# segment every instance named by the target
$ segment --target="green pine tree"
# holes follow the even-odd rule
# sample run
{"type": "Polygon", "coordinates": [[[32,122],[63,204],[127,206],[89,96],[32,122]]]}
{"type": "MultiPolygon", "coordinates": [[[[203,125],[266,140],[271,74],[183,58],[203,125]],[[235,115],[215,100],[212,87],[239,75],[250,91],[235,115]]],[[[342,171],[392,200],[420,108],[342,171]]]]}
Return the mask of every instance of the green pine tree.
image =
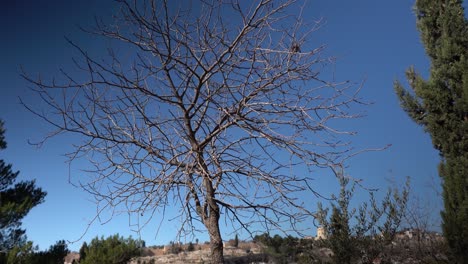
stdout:
{"type": "MultiPolygon", "coordinates": [[[[12,164],[6,164],[4,160],[0,160],[0,259],[5,256],[5,253],[15,247],[22,247],[26,242],[25,230],[21,228],[21,221],[29,212],[35,206],[43,202],[46,195],[41,189],[36,187],[34,181],[24,181],[15,183],[17,177],[20,172],[12,172],[12,164]]],[[[4,150],[7,146],[4,135],[5,131],[2,120],[0,120],[0,150],[4,150]]]]}
{"type": "Polygon", "coordinates": [[[103,237],[99,238],[97,237],[93,239],[84,251],[85,251],[85,258],[80,260],[80,264],[93,264],[97,263],[104,264],[124,264],[128,262],[131,258],[141,255],[141,249],[139,246],[141,245],[141,241],[132,239],[131,237],[126,239],[117,234],[106,238],[103,237]]]}
{"type": "Polygon", "coordinates": [[[355,249],[349,224],[350,218],[349,212],[348,212],[350,200],[352,195],[353,189],[349,190],[346,189],[349,179],[342,177],[340,179],[340,195],[337,201],[337,204],[332,204],[332,212],[329,223],[326,229],[328,230],[329,234],[330,249],[334,252],[333,259],[334,263],[341,263],[345,264],[351,262],[355,254],[355,249]]]}
{"type": "Polygon", "coordinates": [[[342,264],[355,263],[372,263],[376,258],[380,258],[383,263],[393,263],[395,259],[391,251],[395,236],[407,211],[410,183],[408,178],[406,183],[401,189],[395,188],[389,188],[385,195],[379,203],[376,199],[373,191],[369,193],[369,201],[363,202],[356,208],[351,207],[350,204],[353,197],[358,191],[356,189],[357,183],[350,178],[344,176],[343,172],[337,174],[340,186],[340,192],[338,197],[334,197],[331,203],[331,207],[325,208],[319,202],[316,216],[319,224],[326,230],[327,238],[318,241],[318,246],[328,248],[333,250],[332,263],[342,264]],[[328,215],[331,208],[331,216],[328,215]]]}
{"type": "Polygon", "coordinates": [[[416,0],[416,6],[417,26],[421,34],[421,38],[431,62],[430,76],[426,81],[411,67],[407,72],[407,78],[411,91],[406,90],[399,82],[395,82],[395,89],[401,103],[402,107],[415,122],[423,127],[431,136],[434,147],[440,152],[441,160],[439,167],[439,173],[442,178],[444,207],[442,214],[442,228],[455,262],[461,263],[468,258],[468,112],[468,24],[462,5],[462,0],[416,0]]]}
{"type": "Polygon", "coordinates": [[[88,250],[88,246],[86,242],[83,242],[82,246],[79,251],[80,259],[82,262],[85,258],[86,260],[86,253],[89,249],[88,250]]]}
{"type": "Polygon", "coordinates": [[[347,213],[342,211],[333,205],[332,209],[332,213],[330,221],[330,235],[329,239],[331,248],[334,253],[333,257],[334,263],[351,263],[352,260],[355,253],[355,248],[354,248],[349,226],[349,221],[347,213]]]}
{"type": "Polygon", "coordinates": [[[234,244],[233,245],[236,249],[239,245],[239,239],[237,234],[236,233],[234,240],[234,244]]]}

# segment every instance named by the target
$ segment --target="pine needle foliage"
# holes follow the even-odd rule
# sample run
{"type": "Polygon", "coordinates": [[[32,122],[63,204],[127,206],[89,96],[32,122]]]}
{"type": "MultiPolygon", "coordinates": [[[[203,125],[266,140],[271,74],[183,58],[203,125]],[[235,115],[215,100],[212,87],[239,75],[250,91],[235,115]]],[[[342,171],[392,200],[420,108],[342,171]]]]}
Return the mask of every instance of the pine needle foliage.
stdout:
{"type": "Polygon", "coordinates": [[[425,131],[430,134],[434,147],[439,151],[441,158],[439,166],[439,174],[442,179],[444,207],[442,214],[442,228],[453,257],[452,262],[463,263],[468,259],[468,117],[468,22],[465,15],[461,0],[445,0],[441,1],[425,0],[417,0],[415,7],[418,28],[421,34],[421,39],[431,63],[430,74],[427,81],[412,67],[407,70],[406,75],[410,89],[406,89],[400,82],[395,82],[394,86],[402,107],[411,118],[418,124],[424,127],[425,131]]]}

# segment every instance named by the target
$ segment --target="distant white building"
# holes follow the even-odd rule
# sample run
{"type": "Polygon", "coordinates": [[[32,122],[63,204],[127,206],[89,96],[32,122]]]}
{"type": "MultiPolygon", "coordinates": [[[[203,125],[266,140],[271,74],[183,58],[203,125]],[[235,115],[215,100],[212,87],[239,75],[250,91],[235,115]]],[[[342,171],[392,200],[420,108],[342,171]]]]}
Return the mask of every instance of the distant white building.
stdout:
{"type": "Polygon", "coordinates": [[[322,239],[327,239],[327,233],[325,228],[321,226],[317,228],[317,234],[315,239],[317,240],[322,239]]]}

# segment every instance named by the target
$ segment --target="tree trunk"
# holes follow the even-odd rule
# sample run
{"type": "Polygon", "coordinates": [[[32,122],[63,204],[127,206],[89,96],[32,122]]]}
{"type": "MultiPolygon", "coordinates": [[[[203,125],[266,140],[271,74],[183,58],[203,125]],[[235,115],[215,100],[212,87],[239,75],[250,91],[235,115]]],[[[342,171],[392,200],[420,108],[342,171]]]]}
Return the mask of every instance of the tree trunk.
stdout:
{"type": "Polygon", "coordinates": [[[216,204],[215,208],[210,207],[209,212],[210,213],[205,224],[205,225],[208,230],[210,239],[211,259],[211,264],[224,264],[223,249],[223,244],[221,235],[219,227],[219,218],[220,214],[219,212],[219,208],[216,204]]]}

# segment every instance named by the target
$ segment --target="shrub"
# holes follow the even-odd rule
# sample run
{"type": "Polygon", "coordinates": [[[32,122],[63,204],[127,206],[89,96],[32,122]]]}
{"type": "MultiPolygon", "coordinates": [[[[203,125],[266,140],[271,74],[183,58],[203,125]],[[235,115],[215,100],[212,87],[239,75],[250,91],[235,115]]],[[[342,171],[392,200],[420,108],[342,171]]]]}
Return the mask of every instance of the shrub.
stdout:
{"type": "Polygon", "coordinates": [[[187,251],[192,252],[190,251],[194,251],[195,248],[193,243],[191,242],[189,242],[187,247],[187,251]]]}
{"type": "Polygon", "coordinates": [[[88,247],[85,251],[85,258],[80,261],[80,264],[93,264],[97,263],[106,264],[124,264],[128,262],[131,258],[141,255],[141,250],[140,245],[142,245],[141,241],[135,240],[130,237],[130,238],[125,239],[117,234],[118,235],[111,236],[105,239],[96,237],[91,242],[88,247]]]}

